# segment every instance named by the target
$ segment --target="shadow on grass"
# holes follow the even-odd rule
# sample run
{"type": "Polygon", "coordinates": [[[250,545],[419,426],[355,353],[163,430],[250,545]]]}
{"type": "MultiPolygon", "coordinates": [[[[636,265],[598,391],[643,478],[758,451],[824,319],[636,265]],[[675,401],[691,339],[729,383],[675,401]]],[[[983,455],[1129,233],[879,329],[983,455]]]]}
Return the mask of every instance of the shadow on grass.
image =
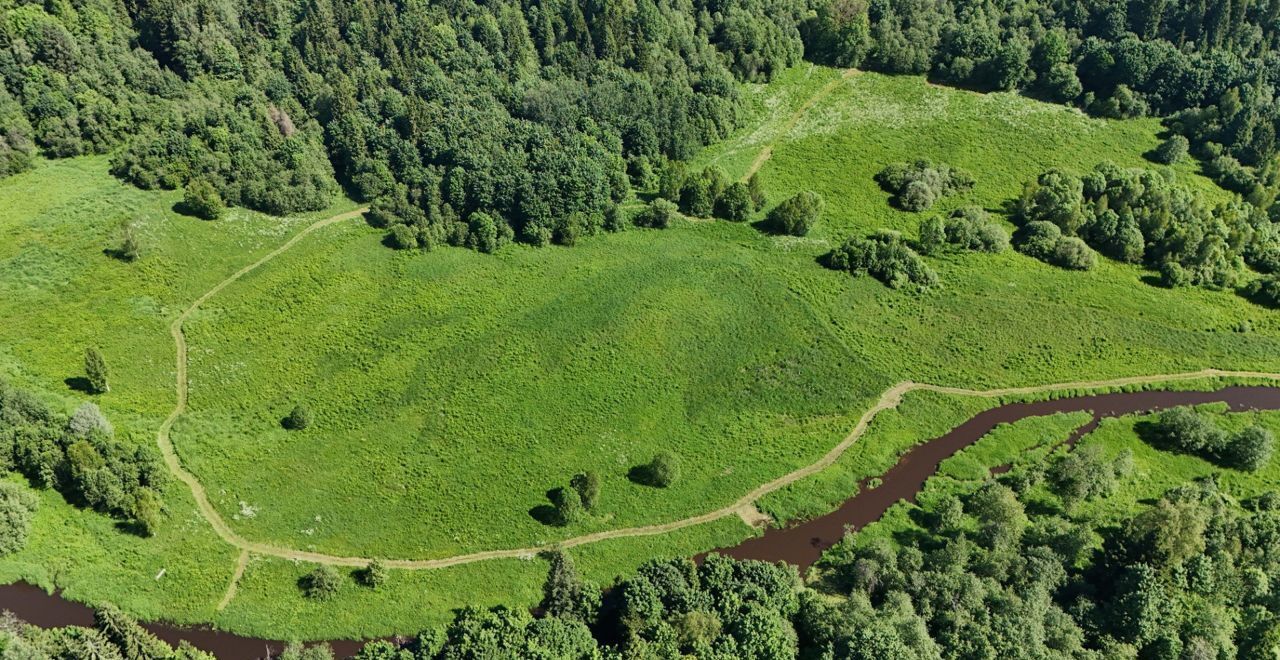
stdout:
{"type": "Polygon", "coordinates": [[[64,379],[64,384],[73,391],[91,395],[96,394],[93,390],[91,383],[86,377],[80,376],[75,376],[64,379]]]}

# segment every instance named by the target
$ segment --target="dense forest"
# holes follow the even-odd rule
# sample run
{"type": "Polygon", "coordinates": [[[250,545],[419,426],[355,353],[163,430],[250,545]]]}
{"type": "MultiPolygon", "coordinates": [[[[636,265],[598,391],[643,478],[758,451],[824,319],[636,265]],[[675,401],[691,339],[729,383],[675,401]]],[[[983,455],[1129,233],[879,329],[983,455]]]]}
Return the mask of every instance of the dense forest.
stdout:
{"type": "MultiPolygon", "coordinates": [[[[1161,115],[1224,184],[1264,209],[1274,202],[1280,109],[1274,92],[1280,75],[1280,0],[1197,1],[1023,0],[996,3],[964,0],[673,0],[599,1],[258,0],[5,0],[0,7],[0,177],[29,167],[36,152],[52,157],[111,152],[114,174],[143,188],[201,187],[200,197],[278,214],[324,208],[340,190],[375,207],[370,219],[387,227],[390,245],[427,248],[444,242],[490,251],[510,240],[572,244],[580,236],[621,226],[614,206],[633,189],[657,190],[668,160],[682,160],[737,126],[741,103],[735,81],[763,81],[805,56],[820,62],[928,75],[943,82],[983,89],[1019,89],[1107,116],[1161,115]]],[[[696,186],[672,195],[688,213],[710,215],[718,202],[696,186]]],[[[734,187],[717,214],[740,218],[746,209],[744,191],[734,187]]]]}

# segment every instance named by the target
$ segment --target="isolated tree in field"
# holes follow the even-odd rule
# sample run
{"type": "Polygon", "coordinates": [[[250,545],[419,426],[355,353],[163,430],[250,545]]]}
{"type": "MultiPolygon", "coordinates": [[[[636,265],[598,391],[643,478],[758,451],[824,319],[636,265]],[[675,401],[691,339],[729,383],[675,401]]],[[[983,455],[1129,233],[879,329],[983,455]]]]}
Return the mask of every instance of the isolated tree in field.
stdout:
{"type": "Polygon", "coordinates": [[[820,195],[812,191],[803,191],[786,200],[770,211],[768,218],[768,224],[774,231],[794,236],[805,236],[816,223],[822,211],[823,201],[820,195]]]}
{"type": "Polygon", "coordinates": [[[313,418],[309,408],[303,405],[297,405],[291,411],[281,422],[285,429],[298,431],[306,429],[311,425],[313,418]]]}
{"type": "Polygon", "coordinates": [[[668,487],[678,480],[680,475],[679,461],[673,453],[664,451],[657,454],[648,464],[641,466],[634,471],[636,479],[642,483],[656,487],[664,488],[668,487]]]}
{"type": "Polygon", "coordinates": [[[729,221],[740,222],[747,220],[753,209],[753,203],[747,185],[736,181],[728,186],[716,202],[716,216],[729,221]]]}
{"type": "Polygon", "coordinates": [[[300,579],[299,584],[305,597],[316,600],[328,600],[336,596],[341,586],[342,578],[336,569],[328,565],[321,565],[300,579]]]}
{"type": "Polygon", "coordinates": [[[561,526],[572,524],[580,520],[583,516],[583,503],[578,491],[570,487],[558,487],[549,492],[548,496],[556,513],[556,522],[561,526]]]}
{"type": "Polygon", "coordinates": [[[149,537],[154,536],[160,525],[162,508],[161,501],[157,494],[151,488],[140,488],[135,495],[132,514],[138,529],[143,535],[149,537]]]}
{"type": "Polygon", "coordinates": [[[357,572],[357,580],[363,585],[372,589],[376,589],[386,582],[388,575],[388,570],[381,560],[375,559],[367,563],[366,567],[357,572]]]}
{"type": "Polygon", "coordinates": [[[90,393],[100,394],[109,392],[109,378],[108,368],[102,355],[95,347],[87,347],[85,353],[85,371],[90,393]]]}
{"type": "Polygon", "coordinates": [[[32,493],[15,483],[0,481],[0,555],[8,555],[21,549],[25,546],[32,519],[39,505],[38,499],[32,493]]]}
{"type": "Polygon", "coordinates": [[[126,219],[121,222],[120,227],[120,242],[119,247],[109,253],[123,261],[128,262],[135,262],[141,255],[141,246],[136,234],[134,223],[126,219]]]}
{"type": "Polygon", "coordinates": [[[588,511],[593,510],[598,502],[601,485],[599,474],[591,470],[578,474],[573,477],[570,485],[579,494],[583,507],[588,511]]]}
{"type": "Polygon", "coordinates": [[[1161,413],[1153,423],[1152,432],[1153,439],[1158,445],[1191,453],[1217,453],[1227,444],[1227,436],[1225,432],[1205,416],[1188,407],[1183,406],[1170,409],[1161,413]]]}
{"type": "Polygon", "coordinates": [[[215,220],[220,218],[225,210],[225,204],[216,189],[205,180],[193,180],[186,187],[183,200],[183,209],[186,213],[205,220],[215,220]]]}
{"type": "Polygon", "coordinates": [[[1189,142],[1186,137],[1179,135],[1174,135],[1161,143],[1155,150],[1152,155],[1154,160],[1159,163],[1166,164],[1173,164],[1181,160],[1186,157],[1189,150],[1189,142]]]}

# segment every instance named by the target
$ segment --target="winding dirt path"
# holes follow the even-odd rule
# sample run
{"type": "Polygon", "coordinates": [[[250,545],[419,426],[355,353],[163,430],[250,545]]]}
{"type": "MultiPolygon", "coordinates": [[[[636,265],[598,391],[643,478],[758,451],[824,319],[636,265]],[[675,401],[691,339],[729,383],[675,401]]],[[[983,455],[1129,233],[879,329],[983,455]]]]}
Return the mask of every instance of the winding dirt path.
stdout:
{"type": "Polygon", "coordinates": [[[745,183],[762,168],[765,163],[772,157],[774,145],[794,128],[800,120],[812,107],[835,91],[842,83],[857,74],[859,70],[851,68],[843,71],[840,77],[827,83],[790,115],[772,141],[763,147],[741,179],[745,183]]]}
{"type": "MultiPolygon", "coordinates": [[[[985,390],[976,390],[903,381],[886,390],[872,407],[865,411],[848,435],[817,461],[757,487],[729,505],[698,515],[666,523],[608,530],[562,540],[554,546],[569,548],[614,539],[659,535],[733,516],[741,516],[745,521],[759,499],[830,467],[864,434],[872,421],[880,412],[897,407],[905,395],[913,391],[929,391],[953,395],[992,398],[1073,390],[1087,390],[1212,378],[1248,378],[1280,381],[1280,373],[1206,369],[1201,371],[985,390]]],[[[235,532],[210,502],[205,489],[196,477],[183,467],[170,437],[172,425],[186,410],[188,398],[187,365],[187,347],[183,325],[199,307],[231,284],[287,251],[308,235],[326,226],[360,217],[367,209],[360,209],[314,222],[268,254],[225,279],[201,296],[172,323],[171,332],[176,348],[176,376],[177,404],[158,430],[157,440],[167,467],[173,475],[188,486],[200,512],[223,541],[241,550],[235,572],[219,610],[234,597],[237,582],[251,553],[313,563],[355,567],[367,565],[372,558],[333,555],[293,549],[247,539],[235,532]]],[[[528,558],[547,547],[522,548],[485,551],[428,560],[382,559],[388,567],[402,569],[436,569],[494,559],[528,558]]]]}

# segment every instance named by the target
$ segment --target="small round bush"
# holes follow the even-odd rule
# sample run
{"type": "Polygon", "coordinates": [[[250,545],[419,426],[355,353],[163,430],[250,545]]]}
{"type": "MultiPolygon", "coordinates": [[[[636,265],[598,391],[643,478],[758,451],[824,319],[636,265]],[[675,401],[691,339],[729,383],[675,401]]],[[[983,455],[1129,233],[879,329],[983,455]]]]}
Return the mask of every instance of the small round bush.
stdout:
{"type": "Polygon", "coordinates": [[[1167,140],[1161,143],[1152,154],[1155,161],[1164,164],[1173,164],[1185,158],[1189,150],[1189,143],[1186,137],[1179,135],[1174,135],[1167,140]]]}
{"type": "Polygon", "coordinates": [[[387,242],[392,248],[403,250],[414,249],[419,247],[419,243],[417,233],[412,227],[404,224],[393,224],[388,233],[387,242]]]}
{"type": "Polygon", "coordinates": [[[823,209],[823,199],[818,193],[811,191],[803,191],[786,200],[770,211],[768,218],[768,223],[774,231],[793,236],[805,236],[816,223],[823,209]]]}
{"type": "Polygon", "coordinates": [[[370,588],[375,589],[385,583],[388,577],[388,571],[385,565],[379,559],[373,559],[365,568],[358,571],[356,576],[358,581],[363,585],[370,588]]]}
{"type": "Polygon", "coordinates": [[[577,490],[565,487],[557,487],[548,494],[556,513],[557,522],[561,525],[569,525],[582,519],[584,511],[583,502],[577,490]]]}
{"type": "Polygon", "coordinates": [[[333,598],[339,591],[342,579],[338,571],[331,566],[322,565],[301,578],[299,584],[305,597],[316,600],[328,600],[333,598]]]}
{"type": "Polygon", "coordinates": [[[1062,237],[1055,246],[1051,262],[1060,267],[1075,270],[1090,270],[1096,265],[1097,259],[1093,250],[1082,240],[1076,237],[1062,237]]]}
{"type": "Polygon", "coordinates": [[[729,221],[740,222],[747,220],[753,209],[753,203],[750,192],[746,184],[739,182],[735,182],[727,187],[716,203],[716,216],[729,221]]]}
{"type": "Polygon", "coordinates": [[[660,229],[665,229],[669,227],[672,221],[679,213],[677,206],[666,199],[658,198],[652,201],[649,206],[635,217],[634,224],[641,227],[660,229]]]}
{"type": "Polygon", "coordinates": [[[225,209],[225,204],[216,189],[209,182],[202,180],[193,180],[187,186],[184,193],[182,210],[186,213],[205,220],[215,220],[221,217],[225,209]]]}
{"type": "Polygon", "coordinates": [[[649,485],[664,488],[668,487],[677,481],[680,475],[680,469],[678,461],[674,455],[669,452],[661,452],[655,456],[653,460],[647,466],[646,475],[649,485]]]}
{"type": "Polygon", "coordinates": [[[1016,232],[1013,238],[1013,244],[1017,250],[1031,257],[1044,261],[1049,261],[1062,235],[1061,229],[1054,223],[1046,221],[1033,221],[1025,224],[1016,232]]]}
{"type": "Polygon", "coordinates": [[[303,430],[310,426],[313,420],[310,410],[306,406],[298,405],[283,419],[282,424],[286,429],[297,431],[303,430]]]}
{"type": "Polygon", "coordinates": [[[1167,261],[1162,264],[1160,268],[1161,280],[1162,285],[1168,288],[1176,288],[1188,286],[1190,283],[1190,276],[1182,266],[1176,262],[1172,261],[1167,261]]]}
{"type": "Polygon", "coordinates": [[[1251,471],[1257,471],[1269,463],[1272,457],[1274,449],[1274,438],[1270,431],[1261,427],[1253,426],[1243,430],[1232,438],[1227,445],[1223,453],[1225,463],[1240,470],[1251,471]]]}
{"type": "Polygon", "coordinates": [[[601,486],[600,477],[596,472],[592,471],[576,474],[572,479],[570,483],[571,487],[579,494],[583,506],[586,510],[590,510],[594,509],[598,501],[601,486]]]}
{"type": "Polygon", "coordinates": [[[916,180],[908,183],[903,190],[898,200],[902,209],[911,212],[917,212],[926,210],[932,207],[937,200],[937,196],[933,187],[924,181],[916,180]]]}

